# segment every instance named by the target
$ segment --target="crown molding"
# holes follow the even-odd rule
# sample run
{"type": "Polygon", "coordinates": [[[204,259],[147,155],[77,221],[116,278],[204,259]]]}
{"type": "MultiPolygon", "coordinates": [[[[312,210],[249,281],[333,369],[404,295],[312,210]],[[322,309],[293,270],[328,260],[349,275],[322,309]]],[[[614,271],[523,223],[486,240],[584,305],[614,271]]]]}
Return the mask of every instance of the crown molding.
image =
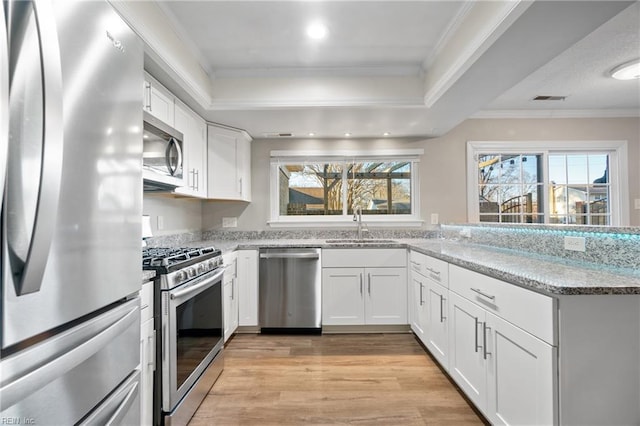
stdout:
{"type": "Polygon", "coordinates": [[[619,118],[640,117],[640,109],[596,109],[538,110],[524,110],[514,109],[512,110],[493,110],[479,111],[468,118],[471,119],[519,119],[564,118],[619,118]]]}

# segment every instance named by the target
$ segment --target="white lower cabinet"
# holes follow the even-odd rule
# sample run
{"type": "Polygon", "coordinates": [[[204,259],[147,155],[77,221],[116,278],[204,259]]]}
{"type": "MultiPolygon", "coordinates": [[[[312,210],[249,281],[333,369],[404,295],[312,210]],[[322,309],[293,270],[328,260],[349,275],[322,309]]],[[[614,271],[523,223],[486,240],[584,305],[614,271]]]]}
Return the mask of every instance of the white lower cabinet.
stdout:
{"type": "Polygon", "coordinates": [[[237,250],[237,272],[238,294],[239,326],[258,326],[258,250],[237,250]]]}
{"type": "Polygon", "coordinates": [[[557,397],[556,368],[556,348],[546,343],[495,315],[487,313],[485,318],[488,351],[487,380],[487,413],[492,425],[548,425],[557,424],[554,403],[557,397]]]}
{"type": "Polygon", "coordinates": [[[407,324],[407,309],[406,268],[323,268],[323,325],[382,325],[407,324]]]}
{"type": "MultiPolygon", "coordinates": [[[[518,310],[527,311],[531,306],[553,304],[551,298],[510,285],[467,270],[452,266],[450,270],[449,313],[449,373],[479,410],[495,425],[557,425],[557,348],[496,314],[504,311],[519,320],[518,310]],[[472,301],[458,294],[454,289],[464,292],[468,289],[479,297],[472,301]],[[511,291],[521,292],[519,297],[504,297],[511,291]]],[[[529,317],[535,318],[536,313],[529,311],[529,317]]]]}
{"type": "Polygon", "coordinates": [[[446,288],[428,279],[426,281],[427,285],[423,292],[426,308],[426,327],[424,343],[433,355],[443,367],[448,368],[449,362],[449,329],[448,308],[449,290],[446,288]]]}
{"type": "Polygon", "coordinates": [[[223,305],[224,313],[224,341],[226,342],[236,330],[238,326],[238,294],[237,271],[237,252],[232,252],[223,256],[223,260],[225,269],[223,280],[223,297],[224,301],[223,305]]]}
{"type": "Polygon", "coordinates": [[[422,342],[425,343],[426,337],[427,319],[429,312],[427,308],[427,302],[425,295],[427,291],[426,278],[420,274],[412,270],[410,271],[410,282],[409,286],[410,296],[410,308],[409,312],[411,329],[422,342]]]}
{"type": "Polygon", "coordinates": [[[322,255],[322,325],[397,325],[408,324],[406,249],[324,249],[322,255]]]}
{"type": "Polygon", "coordinates": [[[155,337],[153,311],[153,282],[143,283],[141,293],[141,324],[140,347],[141,368],[140,385],[140,411],[141,415],[140,420],[140,425],[151,425],[153,422],[153,383],[155,367],[155,337]]]}

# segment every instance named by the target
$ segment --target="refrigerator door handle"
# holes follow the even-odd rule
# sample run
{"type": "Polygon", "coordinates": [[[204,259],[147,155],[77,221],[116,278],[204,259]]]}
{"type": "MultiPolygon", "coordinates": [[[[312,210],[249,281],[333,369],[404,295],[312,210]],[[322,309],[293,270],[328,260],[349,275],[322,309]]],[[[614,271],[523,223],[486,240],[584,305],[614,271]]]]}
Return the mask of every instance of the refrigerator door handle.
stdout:
{"type": "MultiPolygon", "coordinates": [[[[61,175],[63,152],[63,134],[62,75],[60,51],[53,8],[49,1],[31,2],[35,18],[37,38],[42,76],[42,123],[41,152],[39,175],[32,185],[33,193],[38,193],[34,206],[23,206],[11,201],[15,197],[22,197],[23,187],[20,182],[13,182],[11,178],[21,181],[25,175],[33,174],[33,170],[24,170],[30,165],[23,157],[21,145],[26,141],[17,140],[12,143],[15,149],[9,148],[7,167],[17,167],[14,172],[8,174],[4,224],[7,237],[7,250],[11,277],[18,296],[40,291],[45,267],[50,249],[56,222],[61,183],[61,175]],[[9,192],[15,192],[16,196],[11,196],[9,192]]],[[[10,41],[12,48],[22,49],[25,37],[10,41]]],[[[10,91],[13,95],[13,84],[20,70],[10,69],[11,86],[10,91]]],[[[16,58],[10,58],[12,64],[18,63],[16,58]]],[[[24,14],[30,13],[23,8],[20,12],[24,14]]],[[[20,134],[9,136],[21,139],[20,134]]],[[[23,100],[19,99],[17,105],[23,100]]]]}
{"type": "MultiPolygon", "coordinates": [[[[9,103],[9,68],[8,45],[7,34],[5,25],[1,25],[0,28],[0,187],[2,195],[0,198],[0,206],[4,198],[4,183],[6,172],[8,149],[9,103]]],[[[0,22],[5,23],[5,17],[4,4],[0,4],[0,22]]]]}
{"type": "Polygon", "coordinates": [[[140,389],[140,373],[136,370],[125,381],[118,389],[87,417],[77,424],[78,426],[101,425],[118,425],[125,424],[127,415],[137,399],[140,389]]]}
{"type": "Polygon", "coordinates": [[[28,396],[69,371],[95,354],[126,330],[139,319],[139,301],[135,300],[113,313],[97,318],[86,325],[80,326],[91,329],[72,329],[51,341],[49,354],[45,347],[37,348],[29,352],[39,351],[36,353],[26,353],[20,359],[6,360],[2,363],[11,362],[16,365],[3,365],[0,378],[0,392],[3,396],[0,400],[0,412],[28,396]],[[30,365],[36,366],[29,371],[20,371],[30,365]],[[86,333],[91,333],[87,338],[86,333]]]}
{"type": "Polygon", "coordinates": [[[106,422],[106,425],[120,425],[137,397],[139,392],[139,382],[134,382],[123,400],[112,417],[106,422]]]}

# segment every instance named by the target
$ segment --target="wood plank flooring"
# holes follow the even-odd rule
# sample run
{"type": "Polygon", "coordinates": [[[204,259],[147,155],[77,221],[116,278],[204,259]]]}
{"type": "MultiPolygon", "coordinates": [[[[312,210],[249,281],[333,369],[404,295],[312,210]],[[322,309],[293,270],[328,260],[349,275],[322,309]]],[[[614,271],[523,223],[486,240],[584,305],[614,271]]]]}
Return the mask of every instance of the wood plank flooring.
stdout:
{"type": "Polygon", "coordinates": [[[341,425],[351,424],[374,425],[483,425],[482,421],[411,334],[340,334],[316,336],[297,336],[237,334],[225,349],[225,362],[224,371],[191,420],[189,426],[216,425],[341,425]]]}

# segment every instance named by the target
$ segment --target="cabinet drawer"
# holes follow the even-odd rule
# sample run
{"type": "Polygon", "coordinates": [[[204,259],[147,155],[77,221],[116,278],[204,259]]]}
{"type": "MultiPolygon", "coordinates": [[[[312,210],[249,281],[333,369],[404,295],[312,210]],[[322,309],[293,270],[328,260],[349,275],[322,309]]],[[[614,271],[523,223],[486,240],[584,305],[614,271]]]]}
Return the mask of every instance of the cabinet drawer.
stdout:
{"type": "Polygon", "coordinates": [[[447,262],[437,259],[415,251],[410,251],[410,266],[411,270],[415,271],[448,288],[449,283],[448,264],[447,262]]]}
{"type": "Polygon", "coordinates": [[[141,300],[141,323],[143,323],[147,320],[153,318],[153,282],[147,282],[142,284],[142,287],[140,292],[141,300]]]}
{"type": "Polygon", "coordinates": [[[555,302],[553,298],[453,265],[449,265],[449,288],[464,297],[491,312],[552,345],[556,344],[554,328],[555,302]]]}
{"type": "Polygon", "coordinates": [[[406,267],[406,249],[389,249],[367,248],[361,249],[324,249],[322,252],[322,267],[406,267]]]}

